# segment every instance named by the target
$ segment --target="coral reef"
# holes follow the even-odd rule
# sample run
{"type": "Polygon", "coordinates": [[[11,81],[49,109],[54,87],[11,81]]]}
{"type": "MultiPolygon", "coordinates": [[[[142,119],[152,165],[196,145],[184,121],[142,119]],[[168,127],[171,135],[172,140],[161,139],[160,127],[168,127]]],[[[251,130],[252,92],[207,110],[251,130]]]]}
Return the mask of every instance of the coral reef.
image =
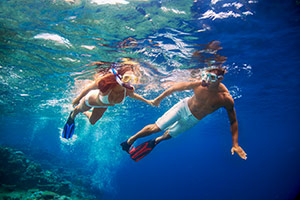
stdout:
{"type": "Polygon", "coordinates": [[[82,199],[91,200],[96,198],[90,194],[87,193],[83,185],[78,184],[74,184],[67,180],[58,173],[47,170],[42,169],[41,165],[37,163],[26,158],[26,157],[22,151],[18,151],[8,147],[0,147],[0,199],[7,200],[45,200],[52,199],[61,200],[82,199]]]}

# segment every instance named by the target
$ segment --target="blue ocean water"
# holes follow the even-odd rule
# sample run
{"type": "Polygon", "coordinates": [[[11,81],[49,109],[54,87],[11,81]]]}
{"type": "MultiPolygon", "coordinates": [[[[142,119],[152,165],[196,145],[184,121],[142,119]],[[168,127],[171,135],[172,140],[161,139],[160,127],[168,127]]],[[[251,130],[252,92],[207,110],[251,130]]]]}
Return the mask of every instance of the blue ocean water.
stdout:
{"type": "Polygon", "coordinates": [[[80,176],[86,176],[100,199],[204,199],[208,200],[221,199],[275,199],[286,200],[295,199],[300,190],[300,125],[299,121],[300,83],[299,61],[300,43],[300,1],[285,1],[177,0],[146,1],[62,0],[29,0],[25,1],[3,0],[0,4],[0,103],[1,113],[0,144],[17,148],[44,164],[45,168],[62,168],[80,176]],[[214,40],[220,41],[223,48],[217,53],[228,58],[224,64],[228,71],[223,82],[228,88],[235,100],[235,107],[239,124],[239,143],[249,156],[246,161],[230,153],[232,142],[227,114],[225,110],[220,110],[208,116],[197,125],[177,138],[159,144],[150,155],[135,164],[126,153],[122,151],[119,144],[148,124],[152,123],[180,99],[192,94],[188,92],[175,94],[165,99],[158,109],[128,98],[125,104],[110,108],[96,125],[92,126],[82,114],[76,118],[75,138],[70,141],[63,140],[60,136],[63,126],[72,107],[71,102],[89,82],[97,72],[97,68],[88,64],[97,61],[117,62],[121,57],[131,57],[139,62],[143,71],[143,83],[135,92],[149,99],[154,98],[165,89],[161,83],[165,81],[181,81],[189,78],[189,69],[196,69],[204,66],[191,61],[193,52],[201,45],[207,44],[214,40]],[[134,38],[135,42],[128,45],[126,38],[134,38]]]}

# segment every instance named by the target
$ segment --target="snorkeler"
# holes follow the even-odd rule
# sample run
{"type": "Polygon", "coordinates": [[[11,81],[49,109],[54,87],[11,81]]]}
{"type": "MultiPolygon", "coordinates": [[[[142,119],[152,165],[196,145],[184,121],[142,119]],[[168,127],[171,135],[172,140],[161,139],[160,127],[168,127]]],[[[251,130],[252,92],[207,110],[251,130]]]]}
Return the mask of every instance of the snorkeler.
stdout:
{"type": "Polygon", "coordinates": [[[243,159],[247,159],[246,154],[242,148],[238,145],[238,124],[234,107],[234,101],[232,97],[224,84],[221,83],[226,70],[220,67],[211,67],[203,72],[201,75],[202,79],[194,82],[181,82],[175,84],[165,91],[155,99],[153,101],[154,106],[158,106],[163,99],[174,92],[194,89],[194,94],[192,97],[186,98],[177,103],[153,124],[148,125],[127,140],[121,144],[123,150],[128,152],[134,161],[138,161],[145,156],[150,153],[155,146],[162,141],[175,137],[196,125],[201,119],[210,114],[223,107],[226,109],[230,122],[233,144],[231,150],[232,156],[235,152],[243,159]],[[148,141],[140,145],[136,149],[132,144],[138,139],[161,131],[166,130],[164,134],[154,139],[148,141]]]}
{"type": "Polygon", "coordinates": [[[131,85],[137,83],[137,77],[131,65],[125,64],[121,65],[121,64],[117,67],[113,67],[105,74],[96,80],[81,92],[81,94],[73,100],[72,105],[76,106],[69,116],[68,120],[64,127],[62,137],[67,139],[71,138],[74,132],[75,125],[74,120],[77,114],[81,113],[85,114],[88,118],[91,124],[94,125],[103,115],[109,106],[113,106],[116,104],[120,104],[124,102],[126,97],[128,96],[151,105],[153,105],[152,102],[135,93],[135,88],[131,85]],[[86,112],[91,109],[93,108],[92,112],[86,112]]]}

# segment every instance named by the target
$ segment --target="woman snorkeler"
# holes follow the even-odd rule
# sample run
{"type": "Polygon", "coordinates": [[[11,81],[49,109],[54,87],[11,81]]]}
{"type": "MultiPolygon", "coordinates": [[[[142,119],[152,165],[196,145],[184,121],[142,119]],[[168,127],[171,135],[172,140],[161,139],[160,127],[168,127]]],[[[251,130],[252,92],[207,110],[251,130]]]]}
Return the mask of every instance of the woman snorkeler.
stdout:
{"type": "Polygon", "coordinates": [[[82,113],[86,115],[89,119],[90,123],[93,125],[101,118],[109,106],[113,106],[116,104],[120,104],[124,102],[126,97],[128,96],[132,98],[146,103],[153,106],[152,102],[135,93],[135,88],[131,85],[136,83],[138,80],[132,65],[126,64],[113,64],[109,71],[105,73],[82,91],[80,95],[75,98],[72,103],[75,108],[70,114],[67,122],[64,127],[62,137],[67,139],[71,138],[74,132],[75,125],[74,120],[77,114],[82,113]],[[91,109],[93,109],[92,112],[86,112],[91,109]]]}

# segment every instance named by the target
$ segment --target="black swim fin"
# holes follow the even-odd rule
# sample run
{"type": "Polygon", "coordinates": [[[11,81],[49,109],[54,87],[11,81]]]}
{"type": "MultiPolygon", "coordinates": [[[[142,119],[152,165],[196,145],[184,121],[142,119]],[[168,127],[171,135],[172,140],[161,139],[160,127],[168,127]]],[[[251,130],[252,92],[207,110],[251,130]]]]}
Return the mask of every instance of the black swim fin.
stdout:
{"type": "Polygon", "coordinates": [[[62,137],[68,139],[72,137],[74,132],[75,126],[74,118],[73,120],[71,117],[72,112],[71,112],[68,119],[66,124],[65,125],[63,130],[62,137]]]}
{"type": "Polygon", "coordinates": [[[124,143],[123,141],[120,145],[122,146],[122,150],[126,151],[127,153],[131,153],[130,152],[132,149],[133,147],[134,149],[133,145],[129,145],[126,140],[124,143]]]}
{"type": "Polygon", "coordinates": [[[150,153],[157,144],[155,141],[155,139],[153,139],[148,141],[144,143],[143,143],[137,147],[129,151],[129,153],[132,159],[137,162],[138,161],[150,153]]]}

